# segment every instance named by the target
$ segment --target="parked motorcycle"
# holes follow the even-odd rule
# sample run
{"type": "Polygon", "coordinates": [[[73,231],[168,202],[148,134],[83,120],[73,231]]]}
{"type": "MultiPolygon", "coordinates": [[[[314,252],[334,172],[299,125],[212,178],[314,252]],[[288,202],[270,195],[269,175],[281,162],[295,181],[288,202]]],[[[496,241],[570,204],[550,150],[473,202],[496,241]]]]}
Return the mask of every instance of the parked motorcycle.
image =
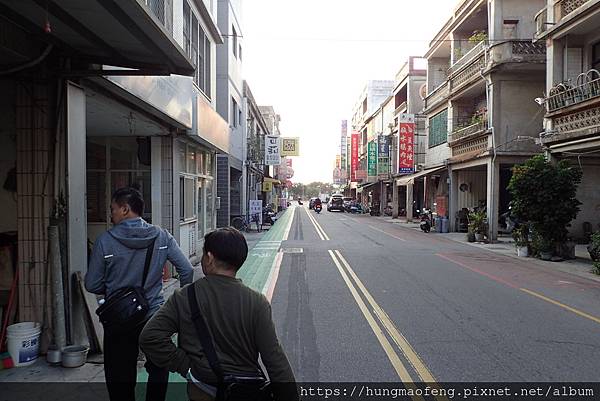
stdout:
{"type": "Polygon", "coordinates": [[[263,223],[273,225],[277,220],[277,213],[275,213],[271,205],[269,205],[263,208],[263,223]]]}
{"type": "MultiPolygon", "coordinates": [[[[428,233],[431,231],[432,225],[432,213],[430,209],[425,208],[420,215],[420,228],[423,232],[428,233]]],[[[421,212],[418,209],[417,212],[421,212]]]]}

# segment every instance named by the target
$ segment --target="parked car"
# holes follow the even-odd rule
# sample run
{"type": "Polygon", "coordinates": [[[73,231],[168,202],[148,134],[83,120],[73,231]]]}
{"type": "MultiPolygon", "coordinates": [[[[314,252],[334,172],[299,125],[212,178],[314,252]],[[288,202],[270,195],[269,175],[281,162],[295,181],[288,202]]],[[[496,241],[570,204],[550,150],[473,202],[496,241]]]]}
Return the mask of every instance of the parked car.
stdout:
{"type": "Polygon", "coordinates": [[[343,196],[335,196],[334,194],[330,200],[327,205],[327,210],[330,212],[335,210],[344,212],[343,196]]]}

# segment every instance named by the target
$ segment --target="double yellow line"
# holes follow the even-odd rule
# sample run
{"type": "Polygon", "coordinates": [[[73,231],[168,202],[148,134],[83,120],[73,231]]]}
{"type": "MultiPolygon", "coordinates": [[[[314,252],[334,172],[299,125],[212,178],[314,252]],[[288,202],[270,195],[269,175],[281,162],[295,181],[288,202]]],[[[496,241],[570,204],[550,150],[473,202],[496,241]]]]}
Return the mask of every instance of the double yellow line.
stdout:
{"type": "MultiPolygon", "coordinates": [[[[379,306],[346,260],[338,250],[328,250],[331,257],[357,304],[367,321],[399,377],[407,389],[417,389],[413,378],[401,360],[385,333],[390,337],[418,377],[419,380],[437,388],[436,380],[412,347],[383,309],[379,306]]],[[[412,399],[423,400],[421,396],[416,396],[412,399]]],[[[435,397],[439,400],[446,400],[446,397],[435,397]]]]}
{"type": "Polygon", "coordinates": [[[327,240],[329,241],[330,239],[325,232],[318,222],[316,220],[309,210],[310,209],[305,209],[309,218],[311,221],[317,232],[317,233],[321,240],[327,240]]]}

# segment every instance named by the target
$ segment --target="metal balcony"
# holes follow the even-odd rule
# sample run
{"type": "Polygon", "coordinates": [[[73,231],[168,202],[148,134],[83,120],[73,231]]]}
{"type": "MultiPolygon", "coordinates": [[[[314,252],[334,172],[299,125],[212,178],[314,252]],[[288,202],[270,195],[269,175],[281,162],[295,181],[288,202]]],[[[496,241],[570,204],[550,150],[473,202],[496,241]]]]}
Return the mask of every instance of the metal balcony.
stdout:
{"type": "Polygon", "coordinates": [[[552,88],[546,100],[547,109],[548,113],[552,113],[557,112],[563,109],[571,107],[595,98],[600,98],[600,72],[593,69],[585,73],[580,74],[577,78],[574,87],[567,83],[561,83],[552,88]]]}

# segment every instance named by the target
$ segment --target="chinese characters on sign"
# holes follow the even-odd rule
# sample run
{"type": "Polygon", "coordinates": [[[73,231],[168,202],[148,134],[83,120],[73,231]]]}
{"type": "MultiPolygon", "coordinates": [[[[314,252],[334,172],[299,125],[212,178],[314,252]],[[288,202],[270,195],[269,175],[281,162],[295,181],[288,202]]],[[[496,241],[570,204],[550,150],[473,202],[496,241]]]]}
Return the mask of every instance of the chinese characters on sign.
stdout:
{"type": "Polygon", "coordinates": [[[299,156],[299,138],[287,138],[283,137],[285,138],[281,138],[282,142],[281,156],[299,156]]]}
{"type": "Polygon", "coordinates": [[[281,165],[280,146],[280,141],[279,143],[280,138],[277,136],[265,136],[265,165],[281,165]]]}
{"type": "MultiPolygon", "coordinates": [[[[347,163],[348,149],[347,142],[348,144],[347,137],[347,120],[342,120],[341,128],[340,149],[340,168],[343,172],[347,174],[347,163]]],[[[348,177],[341,177],[342,180],[348,177]]]]}
{"type": "Polygon", "coordinates": [[[414,139],[415,119],[413,114],[401,114],[399,120],[399,133],[398,156],[398,172],[401,174],[409,174],[414,172],[414,153],[415,155],[414,146],[414,139]]]}
{"type": "Polygon", "coordinates": [[[356,131],[351,134],[351,181],[357,181],[356,172],[358,168],[358,155],[359,139],[359,135],[356,131]]]}
{"type": "Polygon", "coordinates": [[[387,179],[389,175],[389,138],[385,135],[378,135],[378,176],[383,179],[387,179]]]}
{"type": "Polygon", "coordinates": [[[263,223],[262,222],[262,200],[249,200],[249,206],[250,222],[254,216],[257,216],[259,220],[259,224],[263,223]]]}
{"type": "Polygon", "coordinates": [[[368,176],[376,176],[377,174],[377,144],[373,141],[372,141],[368,143],[368,169],[367,167],[368,172],[368,176]]]}

